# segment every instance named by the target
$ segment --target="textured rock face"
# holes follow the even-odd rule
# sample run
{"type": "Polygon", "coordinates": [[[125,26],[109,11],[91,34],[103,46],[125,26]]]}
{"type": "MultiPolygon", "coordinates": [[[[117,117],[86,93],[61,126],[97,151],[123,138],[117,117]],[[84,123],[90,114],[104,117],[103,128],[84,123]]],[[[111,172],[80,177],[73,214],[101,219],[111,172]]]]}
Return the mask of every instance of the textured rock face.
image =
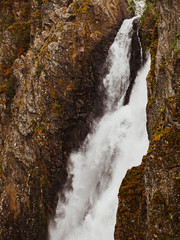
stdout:
{"type": "Polygon", "coordinates": [[[180,228],[179,224],[180,220],[180,190],[179,186],[180,158],[180,121],[180,67],[180,54],[179,35],[180,30],[179,26],[180,16],[180,1],[160,1],[157,5],[159,10],[158,35],[158,42],[155,66],[155,76],[154,81],[148,81],[149,98],[153,99],[152,104],[148,105],[147,111],[148,123],[148,130],[151,142],[147,157],[147,163],[145,171],[145,186],[147,201],[147,228],[146,239],[167,239],[173,238],[175,239],[180,236],[180,228]]]}
{"type": "Polygon", "coordinates": [[[158,43],[156,57],[155,59],[154,78],[150,77],[148,80],[148,88],[149,100],[147,112],[148,114],[148,128],[149,138],[152,139],[153,130],[154,126],[158,124],[161,120],[173,125],[179,127],[179,107],[178,103],[179,97],[179,50],[180,39],[179,35],[180,29],[179,25],[180,15],[179,9],[180,5],[179,1],[163,1],[157,3],[158,11],[158,19],[159,17],[158,26],[158,43]],[[155,113],[159,108],[159,111],[156,115],[155,113]]]}
{"type": "Polygon", "coordinates": [[[128,239],[145,239],[146,219],[146,198],[143,179],[144,177],[144,169],[145,161],[140,166],[134,167],[128,171],[125,177],[122,182],[119,192],[118,197],[119,201],[118,206],[117,217],[114,236],[115,240],[128,239]]]}
{"type": "Polygon", "coordinates": [[[94,107],[97,101],[101,101],[101,97],[96,92],[101,76],[102,66],[107,54],[108,49],[123,19],[128,17],[126,0],[115,0],[110,2],[102,0],[98,1],[89,0],[73,1],[58,1],[54,0],[44,1],[39,0],[19,1],[1,1],[0,6],[1,15],[0,62],[1,71],[0,80],[0,178],[0,239],[46,239],[47,217],[53,214],[57,200],[57,192],[61,190],[66,180],[66,166],[68,155],[72,149],[76,149],[83,140],[88,132],[92,117],[101,114],[101,108],[94,107]],[[7,22],[7,16],[14,16],[7,22]]]}
{"type": "Polygon", "coordinates": [[[150,142],[148,153],[143,159],[141,166],[132,169],[128,171],[122,183],[119,193],[119,203],[115,233],[115,239],[179,239],[180,233],[180,228],[179,224],[180,220],[180,181],[180,151],[180,125],[179,121],[180,117],[180,91],[179,87],[180,83],[180,50],[179,41],[180,2],[175,0],[171,1],[162,0],[157,2],[158,24],[155,24],[152,31],[151,44],[151,53],[152,59],[150,72],[147,78],[148,90],[147,121],[147,125],[150,142]]]}

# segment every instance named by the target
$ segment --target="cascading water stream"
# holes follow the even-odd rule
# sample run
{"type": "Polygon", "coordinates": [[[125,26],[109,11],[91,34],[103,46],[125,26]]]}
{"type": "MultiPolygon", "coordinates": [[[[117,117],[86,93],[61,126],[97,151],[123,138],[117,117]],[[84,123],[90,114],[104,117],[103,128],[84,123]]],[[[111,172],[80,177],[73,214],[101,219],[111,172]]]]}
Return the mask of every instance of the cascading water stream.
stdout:
{"type": "Polygon", "coordinates": [[[88,135],[83,145],[79,151],[70,155],[69,166],[69,176],[73,176],[72,186],[72,190],[65,193],[66,200],[65,202],[60,199],[56,210],[55,224],[51,223],[49,229],[50,240],[113,240],[113,235],[115,223],[117,207],[117,195],[120,184],[128,168],[140,164],[142,157],[146,152],[148,147],[148,142],[146,130],[146,115],[145,111],[147,99],[146,84],[145,80],[150,67],[150,58],[146,63],[142,69],[138,73],[131,95],[129,105],[123,106],[123,99],[129,84],[130,69],[129,65],[131,40],[134,17],[124,21],[118,33],[114,42],[109,50],[108,61],[110,65],[109,73],[105,78],[103,82],[107,92],[106,108],[106,112],[100,121],[94,124],[93,133],[88,135]]]}

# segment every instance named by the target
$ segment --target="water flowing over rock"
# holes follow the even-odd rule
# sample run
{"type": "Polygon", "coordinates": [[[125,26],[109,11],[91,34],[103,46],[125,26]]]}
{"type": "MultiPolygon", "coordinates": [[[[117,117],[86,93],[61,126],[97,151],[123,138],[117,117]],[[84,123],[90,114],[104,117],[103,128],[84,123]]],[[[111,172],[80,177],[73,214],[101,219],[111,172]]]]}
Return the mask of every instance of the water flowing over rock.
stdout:
{"type": "Polygon", "coordinates": [[[114,240],[136,239],[141,240],[178,240],[180,235],[180,155],[179,151],[180,123],[180,77],[180,0],[147,0],[143,1],[119,0],[0,0],[0,7],[0,240],[48,240],[48,223],[52,227],[50,233],[52,240],[58,240],[61,233],[65,235],[60,240],[72,240],[75,235],[75,240],[108,240],[113,239],[113,230],[115,226],[114,240]],[[119,61],[118,49],[119,37],[115,38],[124,19],[128,19],[132,13],[139,14],[139,10],[135,11],[135,5],[141,6],[145,3],[144,13],[139,22],[135,20],[130,33],[132,40],[129,50],[130,63],[126,70],[130,76],[127,82],[117,74],[112,77],[118,81],[111,87],[111,67],[118,71],[123,69],[111,61],[113,56],[119,61]],[[144,133],[146,93],[145,78],[150,65],[150,69],[147,79],[147,127],[149,142],[149,151],[140,163],[148,143],[147,138],[144,133]],[[70,195],[75,191],[80,199],[73,208],[73,199],[70,195]],[[64,213],[70,217],[69,223],[61,221],[64,213]],[[100,138],[97,137],[103,123],[106,128],[100,138]],[[112,94],[110,100],[108,88],[120,91],[112,94]],[[83,181],[76,176],[78,167],[83,177],[83,181]],[[93,147],[97,150],[92,155],[86,150],[93,147]],[[119,155],[123,156],[122,166],[118,166],[119,155]],[[80,203],[85,206],[83,213],[79,209],[80,203]],[[151,59],[144,63],[150,50],[151,59]],[[115,39],[115,50],[109,49],[115,39]],[[69,205],[73,210],[66,214],[69,205]],[[88,188],[84,187],[84,181],[88,182],[88,188]],[[118,205],[117,216],[115,225],[115,214],[118,205]],[[113,181],[120,176],[119,183],[113,181]],[[58,228],[64,223],[63,231],[58,228]],[[87,164],[90,172],[85,171],[87,164]],[[121,184],[124,173],[128,170],[121,184]],[[67,166],[68,161],[74,163],[67,166]],[[117,190],[120,184],[119,195],[117,190]],[[72,212],[77,212],[72,217],[72,212]],[[141,64],[145,64],[141,70],[141,64]],[[53,225],[53,219],[57,225],[53,225]],[[103,152],[98,151],[101,147],[103,152]]]}
{"type": "Polygon", "coordinates": [[[109,71],[103,81],[107,97],[105,100],[105,111],[103,117],[94,124],[92,133],[88,135],[86,140],[78,152],[70,154],[69,167],[69,179],[72,179],[72,190],[66,189],[65,199],[60,196],[56,212],[56,217],[50,226],[50,239],[55,240],[81,240],[85,239],[88,240],[92,239],[96,240],[108,240],[113,239],[117,201],[117,195],[119,184],[128,168],[140,163],[143,155],[147,152],[148,142],[146,128],[146,118],[145,113],[147,97],[145,80],[150,67],[150,61],[144,66],[137,76],[130,100],[128,105],[123,104],[128,88],[131,83],[130,61],[133,53],[131,50],[134,32],[133,24],[137,17],[124,21],[109,51],[107,62],[109,65],[109,71]],[[134,157],[133,159],[128,147],[131,147],[134,157]],[[141,127],[138,126],[140,121],[141,127]]]}

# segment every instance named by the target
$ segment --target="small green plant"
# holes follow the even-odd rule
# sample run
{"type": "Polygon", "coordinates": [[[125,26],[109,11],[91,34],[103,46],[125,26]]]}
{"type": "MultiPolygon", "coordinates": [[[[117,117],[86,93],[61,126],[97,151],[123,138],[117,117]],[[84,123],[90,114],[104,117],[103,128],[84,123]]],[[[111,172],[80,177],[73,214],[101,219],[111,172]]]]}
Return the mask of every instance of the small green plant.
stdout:
{"type": "Polygon", "coordinates": [[[8,81],[7,86],[6,92],[6,96],[10,98],[11,99],[14,97],[15,93],[15,77],[11,74],[8,81]]]}
{"type": "Polygon", "coordinates": [[[168,240],[180,240],[180,236],[178,237],[169,237],[168,240]]]}
{"type": "Polygon", "coordinates": [[[62,109],[63,110],[62,108],[58,103],[54,102],[53,104],[52,102],[52,107],[54,114],[59,115],[61,117],[63,117],[62,109]]]}
{"type": "Polygon", "coordinates": [[[7,84],[2,84],[4,85],[0,85],[0,93],[6,92],[7,86],[7,84]]]}
{"type": "Polygon", "coordinates": [[[127,9],[131,17],[133,17],[135,14],[136,6],[133,0],[128,0],[128,9],[127,9]]]}
{"type": "Polygon", "coordinates": [[[76,0],[75,2],[74,0],[73,7],[70,11],[70,13],[74,13],[77,14],[82,13],[82,14],[86,13],[89,8],[88,4],[89,2],[89,0],[76,0]]]}
{"type": "Polygon", "coordinates": [[[28,22],[16,22],[11,25],[8,29],[10,31],[15,35],[15,39],[21,42],[24,42],[29,41],[30,35],[30,21],[26,21],[28,22]]]}
{"type": "Polygon", "coordinates": [[[180,180],[180,170],[179,170],[177,175],[176,180],[180,180]]]}
{"type": "Polygon", "coordinates": [[[41,74],[43,67],[43,65],[42,64],[38,62],[37,65],[35,73],[35,77],[39,78],[41,74]]]}
{"type": "Polygon", "coordinates": [[[179,43],[175,41],[171,46],[171,50],[176,54],[180,54],[180,44],[179,43]]]}

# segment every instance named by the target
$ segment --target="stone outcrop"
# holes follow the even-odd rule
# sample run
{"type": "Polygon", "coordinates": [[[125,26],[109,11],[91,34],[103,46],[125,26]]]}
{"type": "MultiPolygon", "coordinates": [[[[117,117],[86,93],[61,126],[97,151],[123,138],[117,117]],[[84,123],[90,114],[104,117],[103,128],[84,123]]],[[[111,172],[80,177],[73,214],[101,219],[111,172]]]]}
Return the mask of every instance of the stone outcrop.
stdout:
{"type": "Polygon", "coordinates": [[[6,0],[2,0],[0,4],[1,17],[0,24],[0,135],[0,239],[31,239],[46,239],[48,218],[53,216],[57,201],[57,193],[62,190],[67,177],[66,166],[68,155],[72,150],[77,149],[87,134],[91,123],[92,116],[98,117],[103,109],[97,107],[96,101],[101,101],[101,95],[96,92],[102,75],[102,67],[107,55],[108,49],[123,19],[128,17],[126,1],[122,0],[107,1],[103,0],[96,1],[92,0],[61,1],[53,0],[6,0]]]}
{"type": "Polygon", "coordinates": [[[151,8],[151,15],[146,11],[144,18],[147,19],[154,15],[154,19],[148,31],[151,31],[151,39],[148,39],[151,45],[151,69],[147,78],[148,92],[147,117],[147,126],[150,143],[148,153],[144,157],[141,165],[128,171],[123,181],[119,191],[119,203],[117,215],[117,220],[115,232],[115,239],[148,239],[146,240],[161,239],[165,240],[172,239],[179,239],[180,233],[180,228],[179,224],[180,220],[180,162],[180,121],[180,88],[180,33],[179,25],[180,17],[180,2],[176,0],[169,1],[165,0],[161,1],[157,1],[156,6],[152,7],[152,1],[148,1],[151,8]]]}

